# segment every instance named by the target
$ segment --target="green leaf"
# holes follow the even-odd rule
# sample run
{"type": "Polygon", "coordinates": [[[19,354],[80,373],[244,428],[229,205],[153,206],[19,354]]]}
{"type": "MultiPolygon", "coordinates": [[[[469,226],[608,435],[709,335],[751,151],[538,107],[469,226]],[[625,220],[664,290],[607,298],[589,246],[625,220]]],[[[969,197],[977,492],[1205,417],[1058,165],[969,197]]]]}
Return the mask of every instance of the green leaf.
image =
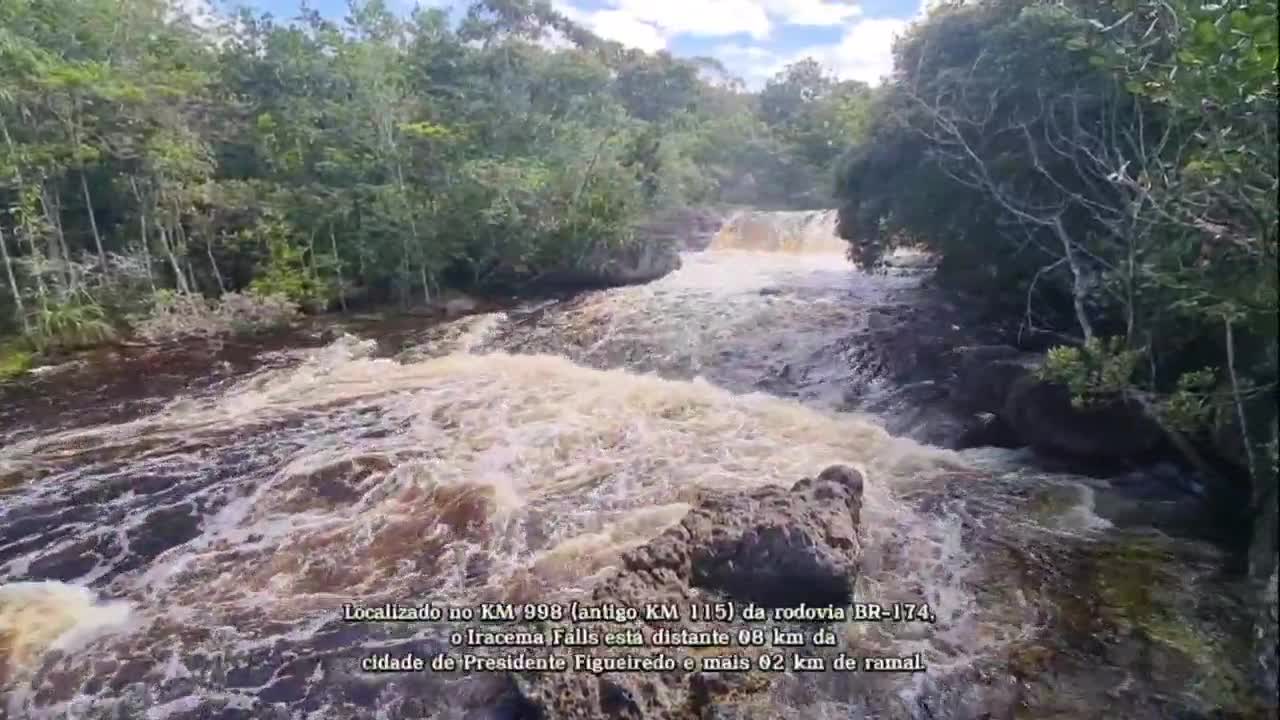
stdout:
{"type": "Polygon", "coordinates": [[[1212,21],[1206,19],[1199,21],[1196,25],[1194,30],[1196,38],[1199,42],[1208,45],[1216,43],[1218,36],[1218,29],[1212,21]]]}
{"type": "Polygon", "coordinates": [[[1255,33],[1262,33],[1270,29],[1273,32],[1267,34],[1274,36],[1277,30],[1277,18],[1268,14],[1263,13],[1258,15],[1253,18],[1250,24],[1249,29],[1255,33]]]}

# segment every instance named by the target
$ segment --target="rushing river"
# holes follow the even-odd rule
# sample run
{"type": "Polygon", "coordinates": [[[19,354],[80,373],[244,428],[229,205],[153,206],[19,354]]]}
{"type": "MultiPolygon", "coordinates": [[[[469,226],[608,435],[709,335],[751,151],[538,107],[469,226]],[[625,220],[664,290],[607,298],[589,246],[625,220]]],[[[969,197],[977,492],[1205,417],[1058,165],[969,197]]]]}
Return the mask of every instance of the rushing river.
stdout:
{"type": "Polygon", "coordinates": [[[871,310],[918,283],[914,275],[862,275],[844,260],[828,214],[739,218],[703,253],[687,253],[682,269],[658,282],[533,304],[417,329],[351,325],[324,346],[240,348],[230,360],[201,349],[159,365],[125,364],[121,373],[171,373],[173,382],[142,383],[132,392],[96,390],[92,366],[39,380],[49,397],[29,397],[0,413],[0,718],[494,718],[511,716],[486,679],[431,674],[365,675],[355,665],[373,650],[441,647],[443,629],[430,625],[351,625],[337,619],[343,602],[453,603],[578,597],[613,566],[618,556],[680,520],[697,488],[787,484],[839,461],[865,470],[864,554],[858,597],[929,602],[940,617],[935,626],[847,626],[840,635],[845,647],[925,655],[926,674],[780,675],[765,705],[742,711],[755,718],[1107,718],[1250,717],[1248,619],[1212,545],[1152,528],[1143,509],[1181,501],[1162,492],[1135,497],[1161,481],[1137,474],[1120,482],[1035,471],[1022,454],[1004,450],[946,451],[889,434],[895,418],[849,411],[848,387],[881,385],[850,344],[871,310]]]}

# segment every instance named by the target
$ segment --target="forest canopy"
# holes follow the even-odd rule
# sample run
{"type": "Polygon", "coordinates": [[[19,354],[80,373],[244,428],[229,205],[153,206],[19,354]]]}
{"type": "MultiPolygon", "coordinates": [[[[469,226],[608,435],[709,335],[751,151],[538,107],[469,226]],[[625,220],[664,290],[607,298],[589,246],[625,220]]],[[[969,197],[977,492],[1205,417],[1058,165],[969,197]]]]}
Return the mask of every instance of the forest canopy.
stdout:
{"type": "Polygon", "coordinates": [[[1253,518],[1251,565],[1259,578],[1274,577],[1276,557],[1277,371],[1277,56],[1276,0],[1145,0],[1040,2],[1032,0],[945,2],[896,42],[894,77],[873,100],[869,135],[846,155],[838,179],[841,229],[857,259],[870,264],[896,245],[924,246],[942,255],[941,281],[1018,322],[1021,337],[1049,348],[1042,376],[1069,387],[1078,407],[1121,401],[1135,403],[1162,426],[1183,455],[1213,476],[1201,449],[1208,448],[1252,481],[1245,514],[1253,518]]]}
{"type": "Polygon", "coordinates": [[[759,92],[750,92],[713,60],[649,54],[600,39],[538,1],[483,0],[452,17],[434,8],[398,16],[381,0],[357,0],[341,21],[305,9],[298,18],[279,19],[245,9],[212,25],[192,22],[169,0],[14,0],[0,6],[0,331],[39,351],[94,342],[133,326],[176,330],[228,320],[295,307],[320,311],[362,297],[407,304],[432,298],[446,288],[472,289],[531,282],[592,255],[635,242],[637,224],[666,210],[697,205],[809,208],[829,206],[833,162],[866,126],[870,89],[862,83],[837,81],[811,60],[788,67],[759,92]]]}

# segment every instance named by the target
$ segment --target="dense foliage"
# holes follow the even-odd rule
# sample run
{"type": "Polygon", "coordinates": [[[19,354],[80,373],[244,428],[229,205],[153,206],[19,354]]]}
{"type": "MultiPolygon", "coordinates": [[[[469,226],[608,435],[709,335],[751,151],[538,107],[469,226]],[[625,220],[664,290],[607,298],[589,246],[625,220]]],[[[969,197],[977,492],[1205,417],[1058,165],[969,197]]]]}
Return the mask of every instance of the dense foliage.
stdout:
{"type": "Polygon", "coordinates": [[[710,202],[795,207],[827,205],[833,159],[865,121],[867,87],[836,82],[810,62],[787,69],[761,93],[748,92],[714,62],[647,54],[601,40],[539,3],[528,0],[484,0],[456,18],[432,9],[401,18],[381,0],[355,1],[341,23],[308,11],[288,23],[246,11],[216,26],[193,23],[169,0],[14,0],[0,4],[0,332],[18,335],[36,350],[100,341],[126,328],[201,332],[235,317],[275,319],[289,314],[261,298],[284,297],[304,309],[334,308],[363,297],[407,303],[432,298],[444,287],[468,288],[529,282],[635,240],[637,224],[665,209],[710,202]],[[234,312],[216,300],[233,293],[234,312]]]}
{"type": "Polygon", "coordinates": [[[1111,401],[1122,395],[1139,402],[1187,456],[1205,466],[1202,450],[1207,447],[1245,470],[1252,481],[1253,567],[1263,577],[1274,571],[1277,440],[1277,7],[1276,0],[1067,2],[989,0],[943,4],[895,45],[896,75],[875,103],[870,138],[847,154],[838,183],[842,230],[857,257],[871,261],[895,244],[923,244],[943,253],[942,279],[1022,318],[1023,331],[1058,346],[1049,353],[1042,375],[1071,387],[1078,405],[1111,401]]]}

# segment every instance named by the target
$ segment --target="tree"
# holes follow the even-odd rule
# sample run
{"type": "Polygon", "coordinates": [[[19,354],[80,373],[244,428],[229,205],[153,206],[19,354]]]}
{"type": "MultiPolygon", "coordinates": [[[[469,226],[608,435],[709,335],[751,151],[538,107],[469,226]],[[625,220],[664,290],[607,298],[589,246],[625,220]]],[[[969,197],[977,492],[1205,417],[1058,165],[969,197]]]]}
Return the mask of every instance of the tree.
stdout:
{"type": "Polygon", "coordinates": [[[1276,3],[1040,3],[1012,1],[943,6],[896,45],[896,79],[878,100],[869,140],[850,151],[840,172],[841,228],[859,259],[871,261],[893,244],[924,242],[944,253],[943,279],[956,287],[1006,289],[999,299],[1023,316],[1023,329],[1061,343],[1048,357],[1044,377],[1069,385],[1081,403],[1133,399],[1141,404],[1192,462],[1216,475],[1199,457],[1208,448],[1239,464],[1252,489],[1246,514],[1254,526],[1249,555],[1250,574],[1260,582],[1275,575],[1276,335],[1276,3]],[[1235,452],[1208,437],[1213,424],[1237,438],[1235,452]]]}

